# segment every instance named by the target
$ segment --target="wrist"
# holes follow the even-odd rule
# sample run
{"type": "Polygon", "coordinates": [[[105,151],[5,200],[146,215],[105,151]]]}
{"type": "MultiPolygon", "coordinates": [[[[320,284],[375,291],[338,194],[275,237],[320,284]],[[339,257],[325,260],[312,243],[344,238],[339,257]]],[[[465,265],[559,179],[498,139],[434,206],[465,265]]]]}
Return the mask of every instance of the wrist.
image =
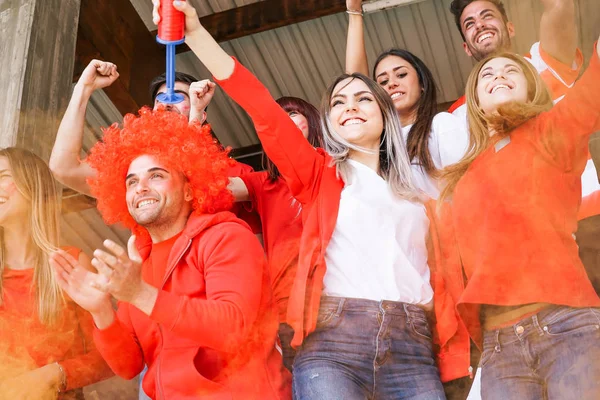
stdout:
{"type": "Polygon", "coordinates": [[[364,14],[362,8],[358,10],[348,9],[347,8],[346,13],[349,14],[350,18],[355,17],[362,17],[364,14]]]}
{"type": "Polygon", "coordinates": [[[152,312],[158,296],[158,289],[142,281],[139,289],[132,299],[130,303],[144,313],[149,316],[152,312]]]}
{"type": "Polygon", "coordinates": [[[74,88],[73,96],[74,95],[79,95],[85,99],[89,99],[93,93],[94,89],[91,85],[80,82],[77,82],[74,88]]]}
{"type": "Polygon", "coordinates": [[[109,300],[106,305],[103,307],[91,312],[92,317],[97,328],[101,330],[108,328],[114,321],[115,313],[109,300]]]}

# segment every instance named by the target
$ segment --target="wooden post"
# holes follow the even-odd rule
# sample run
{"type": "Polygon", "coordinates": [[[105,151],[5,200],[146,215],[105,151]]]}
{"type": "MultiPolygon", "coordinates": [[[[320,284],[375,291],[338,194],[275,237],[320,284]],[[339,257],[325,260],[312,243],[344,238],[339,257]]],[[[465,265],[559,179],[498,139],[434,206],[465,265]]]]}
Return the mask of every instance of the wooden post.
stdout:
{"type": "Polygon", "coordinates": [[[47,160],[50,154],[61,117],[65,110],[72,92],[72,79],[80,4],[80,0],[0,0],[0,113],[0,147],[17,146],[29,149],[47,160]]]}

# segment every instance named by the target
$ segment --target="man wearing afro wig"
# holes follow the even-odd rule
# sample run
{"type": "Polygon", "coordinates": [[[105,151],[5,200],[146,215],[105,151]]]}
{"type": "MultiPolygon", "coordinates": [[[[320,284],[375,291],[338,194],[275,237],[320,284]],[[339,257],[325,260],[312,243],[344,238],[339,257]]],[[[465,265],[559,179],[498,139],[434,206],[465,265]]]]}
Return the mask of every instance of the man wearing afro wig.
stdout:
{"type": "Polygon", "coordinates": [[[190,124],[184,116],[163,110],[142,109],[139,116],[126,115],[121,129],[115,124],[106,130],[102,141],[93,146],[87,162],[98,172],[88,183],[105,221],[110,224],[121,223],[134,232],[128,243],[127,251],[109,240],[104,241],[105,250],[96,249],[92,263],[99,273],[88,272],[65,252],[54,253],[52,262],[62,288],[76,302],[91,313],[96,325],[94,336],[96,346],[115,373],[126,379],[132,379],[148,364],[148,371],[143,380],[143,391],[153,399],[286,399],[290,397],[289,375],[275,346],[278,320],[271,303],[270,287],[262,248],[246,223],[229,212],[233,198],[227,187],[227,172],[233,162],[210,135],[210,127],[190,124]],[[111,294],[119,301],[118,312],[114,312],[110,299],[111,294]]]}

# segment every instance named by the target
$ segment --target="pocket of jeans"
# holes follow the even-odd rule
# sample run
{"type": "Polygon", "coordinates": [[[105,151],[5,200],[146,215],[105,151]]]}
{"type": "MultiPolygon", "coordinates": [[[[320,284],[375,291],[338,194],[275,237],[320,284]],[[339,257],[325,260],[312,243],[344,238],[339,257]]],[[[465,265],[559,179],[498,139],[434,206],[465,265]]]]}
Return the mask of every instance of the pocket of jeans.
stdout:
{"type": "Polygon", "coordinates": [[[494,357],[497,353],[497,351],[493,347],[491,348],[485,348],[482,353],[480,358],[479,367],[483,368],[484,367],[490,363],[494,358],[494,357]]]}
{"type": "Polygon", "coordinates": [[[329,325],[334,321],[336,314],[337,308],[334,308],[330,309],[323,309],[319,310],[318,316],[317,319],[316,327],[321,329],[325,328],[329,325]]]}
{"type": "Polygon", "coordinates": [[[410,325],[413,332],[418,336],[428,340],[428,341],[432,341],[431,331],[428,324],[427,320],[419,318],[414,318],[414,317],[410,319],[410,325]]]}
{"type": "Polygon", "coordinates": [[[558,336],[572,335],[595,331],[600,331],[600,322],[598,314],[593,311],[595,310],[588,308],[581,308],[579,309],[572,309],[570,312],[564,313],[557,318],[553,319],[552,318],[548,324],[543,325],[543,329],[549,336],[560,337],[558,336]]]}

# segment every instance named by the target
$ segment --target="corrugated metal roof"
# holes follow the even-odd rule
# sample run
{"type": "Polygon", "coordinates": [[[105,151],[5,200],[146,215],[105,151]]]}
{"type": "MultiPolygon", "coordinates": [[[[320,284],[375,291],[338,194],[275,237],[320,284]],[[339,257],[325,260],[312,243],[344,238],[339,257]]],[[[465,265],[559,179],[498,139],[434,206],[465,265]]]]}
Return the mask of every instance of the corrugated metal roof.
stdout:
{"type": "MultiPolygon", "coordinates": [[[[221,43],[226,51],[237,58],[260,78],[275,97],[290,95],[303,98],[318,106],[326,86],[339,74],[343,72],[347,26],[347,14],[341,13],[221,43]]],[[[405,48],[422,58],[432,71],[440,89],[439,102],[455,101],[462,93],[473,62],[462,50],[462,41],[449,10],[450,0],[426,0],[415,4],[372,13],[365,16],[365,39],[370,66],[380,52],[393,47],[405,48]]],[[[236,148],[259,143],[250,120],[244,112],[219,90],[209,109],[209,120],[222,144],[236,148]]],[[[538,0],[504,0],[510,19],[514,22],[517,34],[514,40],[514,50],[525,54],[537,39],[542,8],[538,0]]],[[[580,46],[588,56],[600,30],[600,0],[576,0],[580,42],[580,46]]],[[[120,120],[120,115],[104,94],[94,95],[88,115],[85,143],[86,150],[94,143],[100,133],[98,128],[120,120]]],[[[191,0],[201,16],[254,2],[256,0],[191,0]]],[[[210,76],[190,51],[177,57],[177,69],[194,75],[202,79],[210,76]]],[[[131,0],[150,30],[156,29],[151,20],[152,3],[148,0],[131,0]]],[[[98,228],[97,214],[90,217],[91,211],[72,224],[84,224],[89,220],[94,229],[105,236],[113,233],[98,228]]],[[[87,238],[89,248],[96,246],[93,238],[87,238]]]]}

